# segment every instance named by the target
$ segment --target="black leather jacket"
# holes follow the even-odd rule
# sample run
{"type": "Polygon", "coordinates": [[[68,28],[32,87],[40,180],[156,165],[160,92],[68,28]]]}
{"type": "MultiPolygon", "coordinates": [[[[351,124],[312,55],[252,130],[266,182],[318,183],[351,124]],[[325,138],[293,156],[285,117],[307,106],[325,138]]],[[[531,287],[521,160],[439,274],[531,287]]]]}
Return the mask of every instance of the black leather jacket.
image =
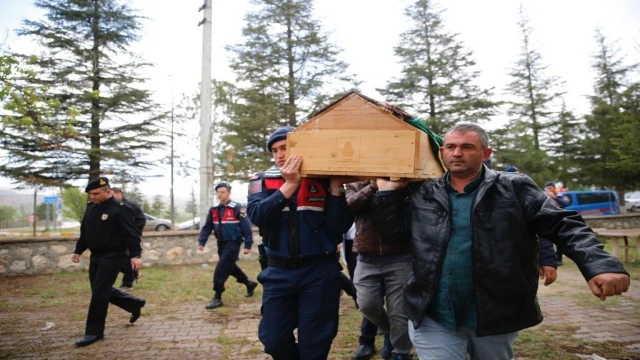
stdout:
{"type": "MultiPolygon", "coordinates": [[[[621,262],[603,250],[603,246],[577,212],[560,209],[527,175],[514,173],[497,173],[485,168],[485,177],[472,204],[472,228],[473,273],[477,307],[477,336],[493,335],[514,332],[540,323],[543,319],[537,299],[539,235],[554,242],[562,252],[578,264],[580,271],[587,280],[598,274],[607,272],[626,273],[621,262]]],[[[381,237],[390,240],[410,234],[413,253],[413,271],[407,280],[404,291],[405,308],[415,327],[419,327],[427,309],[435,294],[450,233],[451,219],[447,185],[441,180],[413,183],[405,190],[376,194],[374,200],[376,222],[387,224],[381,229],[381,237]]]]}

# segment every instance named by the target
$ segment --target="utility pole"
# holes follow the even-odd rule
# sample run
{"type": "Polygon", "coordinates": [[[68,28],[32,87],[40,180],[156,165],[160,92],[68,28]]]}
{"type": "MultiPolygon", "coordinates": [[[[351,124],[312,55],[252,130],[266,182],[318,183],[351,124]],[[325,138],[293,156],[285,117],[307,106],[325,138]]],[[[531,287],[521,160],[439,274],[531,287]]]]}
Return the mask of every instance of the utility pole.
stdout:
{"type": "Polygon", "coordinates": [[[198,25],[203,25],[202,71],[201,90],[200,105],[201,103],[200,132],[200,201],[199,205],[200,223],[200,228],[205,224],[206,214],[213,198],[213,174],[211,118],[211,86],[212,32],[212,8],[211,4],[212,0],[204,0],[204,4],[200,7],[199,11],[204,10],[203,18],[198,25]]]}
{"type": "Polygon", "coordinates": [[[171,140],[170,163],[170,172],[171,170],[170,179],[171,183],[170,190],[170,216],[171,226],[172,230],[175,230],[175,220],[174,197],[174,105],[173,86],[172,84],[171,103],[171,140]]]}

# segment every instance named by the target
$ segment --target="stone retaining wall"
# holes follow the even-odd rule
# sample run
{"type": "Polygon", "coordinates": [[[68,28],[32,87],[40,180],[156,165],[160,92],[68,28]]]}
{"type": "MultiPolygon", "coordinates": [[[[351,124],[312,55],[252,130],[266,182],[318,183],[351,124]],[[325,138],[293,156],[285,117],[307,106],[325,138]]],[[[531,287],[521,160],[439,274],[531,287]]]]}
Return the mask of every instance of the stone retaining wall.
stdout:
{"type": "MultiPolygon", "coordinates": [[[[75,247],[77,236],[72,237],[48,237],[5,239],[0,239],[0,275],[39,274],[53,273],[55,270],[70,271],[78,269],[88,269],[89,261],[89,250],[81,256],[81,262],[77,264],[71,262],[71,255],[75,247]]],[[[191,264],[214,263],[218,261],[216,241],[209,241],[204,251],[197,251],[197,243],[198,231],[179,231],[175,232],[152,232],[144,233],[142,240],[144,266],[148,266],[156,264],[191,264]]],[[[584,218],[591,228],[621,229],[626,228],[640,228],[640,214],[626,214],[611,216],[589,217],[584,218]]],[[[258,256],[257,247],[253,246],[252,251],[248,256],[240,255],[240,259],[247,259],[256,260],[258,256]]],[[[254,228],[254,239],[258,244],[261,240],[254,228]]]]}
{"type": "MultiPolygon", "coordinates": [[[[71,237],[47,237],[8,239],[0,239],[0,275],[43,274],[52,273],[56,270],[69,271],[80,269],[88,269],[90,252],[86,251],[82,254],[80,263],[72,263],[71,258],[77,240],[77,236],[71,237]]],[[[195,231],[163,232],[152,232],[144,233],[142,239],[143,256],[144,266],[159,264],[167,264],[171,265],[213,263],[218,261],[216,241],[211,236],[204,251],[197,251],[198,244],[197,239],[199,232],[195,231]]],[[[258,256],[257,248],[254,243],[252,251],[249,255],[239,255],[243,259],[257,260],[258,256]]],[[[260,236],[254,232],[254,239],[260,244],[260,236]]]]}
{"type": "Polygon", "coordinates": [[[623,229],[636,228],[640,228],[640,213],[634,213],[632,214],[613,215],[605,216],[598,216],[584,217],[585,220],[591,228],[623,229]]]}

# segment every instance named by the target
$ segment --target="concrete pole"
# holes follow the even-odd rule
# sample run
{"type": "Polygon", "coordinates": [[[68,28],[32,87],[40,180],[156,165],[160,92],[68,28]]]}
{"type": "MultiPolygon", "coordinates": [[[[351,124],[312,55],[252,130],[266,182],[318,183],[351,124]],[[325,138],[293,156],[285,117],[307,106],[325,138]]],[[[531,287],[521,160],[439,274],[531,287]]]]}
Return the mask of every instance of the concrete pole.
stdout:
{"type": "Polygon", "coordinates": [[[212,38],[212,8],[211,4],[212,0],[203,0],[205,1],[200,10],[204,10],[204,15],[202,20],[199,25],[203,25],[202,71],[201,90],[200,102],[201,106],[200,131],[200,199],[199,203],[200,227],[204,225],[207,212],[213,201],[213,174],[211,116],[211,82],[212,38]]]}

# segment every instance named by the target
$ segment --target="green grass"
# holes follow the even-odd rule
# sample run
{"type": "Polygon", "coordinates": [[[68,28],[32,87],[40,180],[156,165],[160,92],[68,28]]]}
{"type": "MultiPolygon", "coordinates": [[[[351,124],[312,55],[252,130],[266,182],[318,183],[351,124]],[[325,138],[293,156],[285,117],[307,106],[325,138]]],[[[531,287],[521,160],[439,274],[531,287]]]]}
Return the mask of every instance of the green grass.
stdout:
{"type": "Polygon", "coordinates": [[[595,353],[602,357],[609,359],[640,359],[640,355],[633,355],[625,351],[619,342],[592,342],[584,341],[574,338],[569,335],[574,333],[577,328],[569,326],[548,326],[543,324],[537,327],[521,331],[514,345],[514,350],[518,358],[522,357],[530,359],[551,360],[573,360],[578,358],[574,354],[585,354],[589,355],[595,353]]]}

